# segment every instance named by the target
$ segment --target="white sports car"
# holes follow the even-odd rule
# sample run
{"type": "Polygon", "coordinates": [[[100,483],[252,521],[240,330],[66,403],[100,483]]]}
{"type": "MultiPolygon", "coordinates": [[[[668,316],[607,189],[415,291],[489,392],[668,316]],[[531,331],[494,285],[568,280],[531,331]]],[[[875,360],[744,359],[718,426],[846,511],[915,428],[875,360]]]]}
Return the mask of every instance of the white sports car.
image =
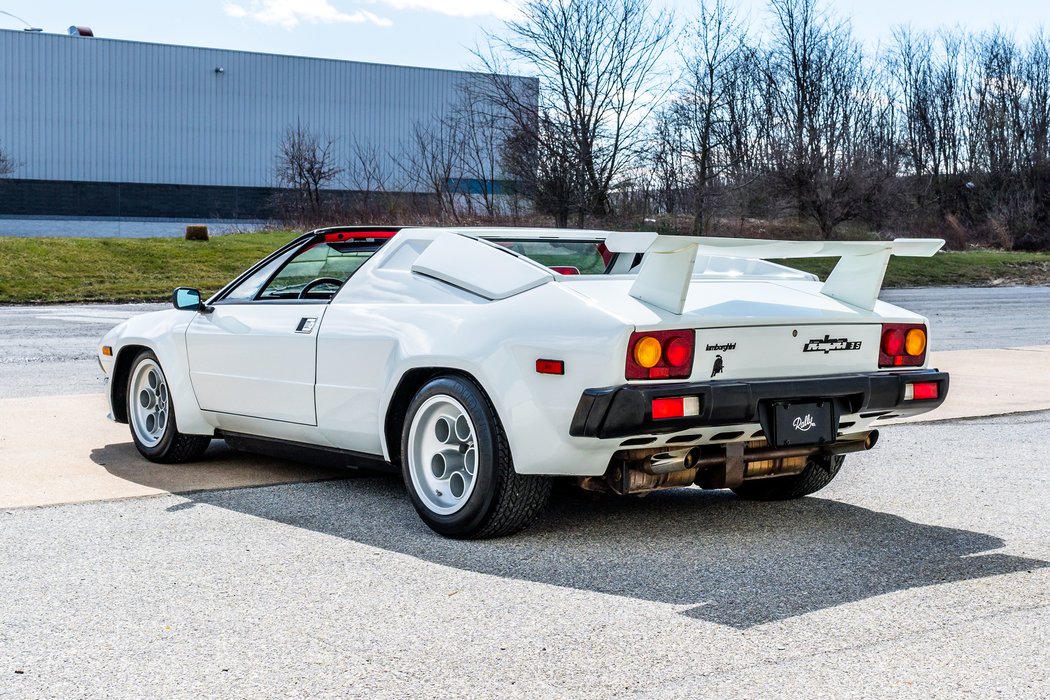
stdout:
{"type": "Polygon", "coordinates": [[[672,487],[730,488],[744,498],[777,499],[803,497],[829,484],[847,453],[872,448],[879,419],[922,413],[941,405],[948,388],[948,374],[927,368],[927,320],[877,299],[890,255],[933,256],[943,241],[910,239],[887,242],[793,242],[536,229],[346,228],[323,229],[303,235],[258,263],[206,301],[192,288],[175,289],[172,309],[138,316],[117,326],[102,339],[99,358],[107,376],[112,419],[130,424],[134,444],[147,459],[159,462],[193,461],[217,437],[236,447],[358,466],[399,468],[412,503],[428,526],[449,537],[502,536],[524,528],[544,506],[554,477],[572,477],[585,489],[635,495],[672,487]],[[826,281],[765,259],[840,256],[826,281]]]}

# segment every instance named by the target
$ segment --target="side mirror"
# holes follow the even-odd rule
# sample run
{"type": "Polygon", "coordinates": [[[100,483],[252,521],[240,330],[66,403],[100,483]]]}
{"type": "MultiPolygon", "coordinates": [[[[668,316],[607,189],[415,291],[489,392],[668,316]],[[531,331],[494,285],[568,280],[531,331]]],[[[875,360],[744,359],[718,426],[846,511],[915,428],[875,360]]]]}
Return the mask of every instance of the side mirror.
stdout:
{"type": "Polygon", "coordinates": [[[174,307],[179,310],[185,310],[198,311],[206,313],[211,310],[202,301],[200,291],[196,289],[180,287],[175,289],[172,295],[172,303],[174,307]]]}

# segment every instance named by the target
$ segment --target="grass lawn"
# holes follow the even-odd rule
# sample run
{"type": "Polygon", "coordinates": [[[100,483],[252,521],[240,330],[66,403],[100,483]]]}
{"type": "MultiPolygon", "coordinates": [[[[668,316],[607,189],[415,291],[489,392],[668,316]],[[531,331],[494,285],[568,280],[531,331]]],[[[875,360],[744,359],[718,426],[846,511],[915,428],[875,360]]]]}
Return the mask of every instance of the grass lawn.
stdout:
{"type": "Polygon", "coordinates": [[[217,236],[206,242],[186,241],[181,238],[125,239],[109,238],[86,239],[74,238],[0,238],[0,303],[107,301],[157,301],[169,299],[172,289],[178,286],[198,287],[207,294],[217,290],[254,262],[264,257],[297,235],[289,232],[236,234],[217,236]]]}
{"type": "MultiPolygon", "coordinates": [[[[885,287],[955,286],[980,286],[1038,284],[1050,284],[1050,253],[1029,253],[983,250],[962,252],[940,252],[931,258],[891,257],[884,283],[885,287]]],[[[814,273],[824,279],[838,260],[834,258],[813,258],[779,261],[785,264],[814,273]]]]}
{"type": "MultiPolygon", "coordinates": [[[[290,232],[218,235],[207,242],[192,242],[177,238],[136,239],[0,238],[0,303],[136,301],[166,301],[175,286],[195,286],[208,294],[218,289],[244,269],[297,235],[290,232]]],[[[933,258],[892,258],[885,286],[1024,284],[1050,284],[1050,254],[976,251],[961,253],[941,253],[933,258]]],[[[834,264],[834,258],[787,261],[791,265],[825,276],[834,264]]]]}

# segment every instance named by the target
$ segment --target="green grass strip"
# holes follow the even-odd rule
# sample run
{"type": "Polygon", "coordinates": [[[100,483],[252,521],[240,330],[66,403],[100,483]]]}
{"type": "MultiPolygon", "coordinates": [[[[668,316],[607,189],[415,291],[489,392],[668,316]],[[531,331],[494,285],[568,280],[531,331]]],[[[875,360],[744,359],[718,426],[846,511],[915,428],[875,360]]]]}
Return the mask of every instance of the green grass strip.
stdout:
{"type": "MultiPolygon", "coordinates": [[[[110,238],[0,238],[0,303],[166,301],[176,286],[194,286],[209,295],[248,267],[297,235],[291,232],[268,232],[217,236],[206,242],[169,238],[124,239],[110,238]]],[[[1011,284],[1050,284],[1050,254],[989,251],[941,253],[932,258],[892,258],[884,285],[890,287],[1011,284]]],[[[808,259],[783,262],[825,277],[835,263],[835,259],[808,259]]]]}

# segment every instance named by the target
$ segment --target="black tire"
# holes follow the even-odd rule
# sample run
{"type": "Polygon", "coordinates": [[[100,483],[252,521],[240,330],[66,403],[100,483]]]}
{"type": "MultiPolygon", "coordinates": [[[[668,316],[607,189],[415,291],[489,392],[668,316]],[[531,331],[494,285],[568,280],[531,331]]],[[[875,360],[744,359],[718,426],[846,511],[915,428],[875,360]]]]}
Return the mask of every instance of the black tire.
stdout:
{"type": "Polygon", "coordinates": [[[402,431],[401,456],[403,478],[411,501],[422,520],[434,531],[447,537],[461,539],[484,539],[510,535],[523,529],[531,523],[546,504],[551,490],[551,478],[546,476],[522,475],[514,471],[511,453],[502,426],[488,397],[473,381],[457,376],[441,376],[430,381],[418,391],[408,406],[402,431]],[[473,424],[473,436],[476,458],[473,489],[456,511],[446,514],[438,513],[421,498],[412,475],[412,446],[410,440],[414,419],[424,404],[437,396],[439,401],[451,396],[462,407],[473,424]]]}
{"type": "Polygon", "coordinates": [[[845,459],[843,455],[814,457],[808,461],[803,471],[795,475],[747,481],[732,490],[740,497],[751,500],[769,501],[797,499],[817,492],[829,484],[838,473],[845,459]]]}
{"type": "MultiPolygon", "coordinates": [[[[127,409],[129,426],[134,443],[139,452],[148,460],[159,463],[179,463],[192,461],[201,457],[210,444],[211,437],[207,436],[182,434],[178,430],[174,411],[173,400],[167,390],[167,382],[158,358],[151,350],[143,350],[135,357],[129,369],[127,385],[127,409]],[[136,406],[140,398],[137,394],[135,379],[141,367],[143,371],[154,366],[164,387],[165,418],[162,429],[146,430],[136,406]],[[155,433],[156,441],[140,436],[140,432],[155,433]]],[[[152,400],[157,401],[157,394],[153,394],[152,400]]]]}

